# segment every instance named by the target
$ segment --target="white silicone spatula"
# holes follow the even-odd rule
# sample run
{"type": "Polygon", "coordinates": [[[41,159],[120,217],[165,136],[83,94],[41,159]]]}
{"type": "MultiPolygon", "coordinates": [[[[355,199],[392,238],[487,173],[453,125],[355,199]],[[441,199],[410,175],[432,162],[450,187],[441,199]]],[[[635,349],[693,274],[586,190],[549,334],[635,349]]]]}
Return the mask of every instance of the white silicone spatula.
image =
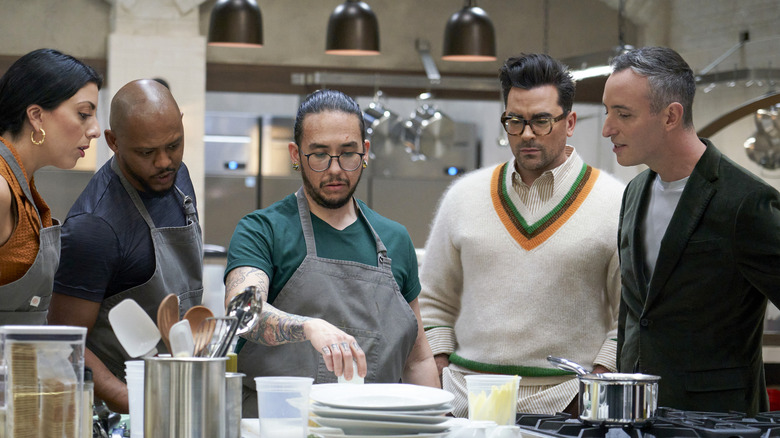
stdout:
{"type": "Polygon", "coordinates": [[[109,321],[118,340],[129,356],[133,358],[154,356],[157,352],[156,346],[161,340],[160,332],[152,319],[137,302],[129,298],[122,301],[111,309],[108,315],[109,321]]]}
{"type": "Polygon", "coordinates": [[[169,340],[173,357],[189,357],[193,356],[194,348],[194,339],[189,320],[183,319],[172,326],[169,333],[169,340]]]}

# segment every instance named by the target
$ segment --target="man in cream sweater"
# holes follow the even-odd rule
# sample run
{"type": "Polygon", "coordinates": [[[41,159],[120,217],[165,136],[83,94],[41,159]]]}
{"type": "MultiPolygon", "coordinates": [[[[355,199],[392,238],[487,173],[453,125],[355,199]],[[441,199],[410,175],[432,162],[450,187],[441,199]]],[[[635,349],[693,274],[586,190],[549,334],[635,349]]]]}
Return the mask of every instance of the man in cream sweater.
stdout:
{"type": "Polygon", "coordinates": [[[508,59],[500,72],[505,108],[501,121],[508,134],[514,158],[503,164],[470,172],[452,184],[441,200],[426,247],[420,278],[422,285],[420,300],[423,323],[442,377],[443,388],[455,394],[455,416],[467,416],[468,408],[465,375],[481,373],[515,374],[521,376],[517,412],[553,413],[562,411],[577,414],[578,381],[572,374],[555,368],[545,360],[548,355],[564,357],[601,372],[616,371],[616,332],[620,290],[620,278],[616,242],[617,228],[623,185],[612,177],[584,163],[567,141],[573,133],[577,118],[572,109],[575,86],[566,66],[546,55],[532,54],[508,59]]]}

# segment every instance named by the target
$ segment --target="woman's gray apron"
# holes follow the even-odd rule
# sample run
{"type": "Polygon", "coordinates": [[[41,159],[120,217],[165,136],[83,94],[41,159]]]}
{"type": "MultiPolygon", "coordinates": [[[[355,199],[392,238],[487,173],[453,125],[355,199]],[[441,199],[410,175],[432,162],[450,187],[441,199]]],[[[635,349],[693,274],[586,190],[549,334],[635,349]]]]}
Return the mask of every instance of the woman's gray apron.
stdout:
{"type": "MultiPolygon", "coordinates": [[[[112,158],[111,168],[118,176],[137,209],[149,227],[155,252],[156,266],[154,273],[150,279],[144,283],[121,292],[108,298],[102,302],[98,317],[86,343],[87,348],[97,355],[113,374],[124,380],[124,362],[131,359],[117,339],[108,321],[108,313],[116,304],[130,297],[137,302],[155,322],[159,304],[166,295],[174,293],[180,297],[180,318],[188,308],[201,303],[203,289],[202,280],[202,262],[203,248],[201,231],[192,199],[175,186],[175,190],[183,197],[183,209],[187,219],[187,226],[156,228],[138,193],[118,167],[115,158],[112,158]]],[[[168,353],[164,345],[161,341],[157,347],[158,353],[168,353]]]]}
{"type": "MultiPolygon", "coordinates": [[[[302,188],[296,193],[299,213],[307,251],[306,257],[272,303],[275,308],[293,314],[324,319],[355,338],[365,353],[368,367],[365,383],[395,383],[400,381],[406,360],[414,345],[417,334],[417,320],[411,308],[402,295],[391,270],[391,262],[385,246],[356,203],[355,207],[371,231],[375,240],[378,260],[377,267],[350,261],[317,258],[315,240],[308,204],[302,188]]],[[[327,370],[320,352],[316,351],[308,341],[268,347],[249,341],[244,344],[238,356],[238,371],[244,373],[243,417],[257,417],[257,399],[254,376],[306,376],[315,378],[314,383],[335,383],[337,379],[333,372],[327,370]]]]}
{"type": "Polygon", "coordinates": [[[39,250],[33,264],[23,276],[15,281],[0,287],[0,325],[12,324],[35,325],[41,325],[46,324],[46,318],[52,294],[54,277],[59,264],[60,252],[60,236],[61,228],[59,222],[53,219],[54,226],[43,228],[41,217],[24,174],[13,154],[8,147],[0,142],[0,154],[9,165],[20,185],[26,197],[34,207],[41,225],[39,244],[39,250]]]}

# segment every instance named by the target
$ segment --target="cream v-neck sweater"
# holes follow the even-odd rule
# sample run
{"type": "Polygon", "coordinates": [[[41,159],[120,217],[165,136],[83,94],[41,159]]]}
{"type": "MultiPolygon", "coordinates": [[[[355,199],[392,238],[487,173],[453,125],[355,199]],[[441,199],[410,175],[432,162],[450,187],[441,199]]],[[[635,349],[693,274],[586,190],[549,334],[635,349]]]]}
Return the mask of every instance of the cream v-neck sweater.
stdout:
{"type": "Polygon", "coordinates": [[[573,169],[556,186],[552,197],[535,215],[535,222],[526,221],[526,210],[512,186],[511,177],[514,161],[469,173],[453,183],[441,200],[427,244],[420,276],[422,287],[420,302],[423,323],[434,354],[451,353],[450,362],[478,372],[518,374],[524,377],[522,384],[553,384],[571,377],[547,363],[547,355],[564,357],[588,366],[599,364],[615,371],[615,343],[620,290],[617,250],[617,228],[623,185],[611,176],[585,165],[575,152],[571,154],[573,169]]]}

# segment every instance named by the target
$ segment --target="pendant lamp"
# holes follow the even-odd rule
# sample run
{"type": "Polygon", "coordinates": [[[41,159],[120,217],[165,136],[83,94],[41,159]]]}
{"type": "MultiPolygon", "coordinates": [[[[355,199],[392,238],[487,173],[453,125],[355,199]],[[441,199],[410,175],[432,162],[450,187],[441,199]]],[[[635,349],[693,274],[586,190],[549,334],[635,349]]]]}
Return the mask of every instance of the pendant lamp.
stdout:
{"type": "Polygon", "coordinates": [[[259,47],[263,46],[262,17],[261,12],[255,0],[218,0],[211,11],[208,39],[208,45],[243,47],[259,47]]]}
{"type": "Polygon", "coordinates": [[[494,26],[484,10],[476,5],[476,0],[466,0],[462,9],[453,14],[446,24],[442,60],[453,61],[482,62],[496,60],[496,47],[494,26]]]}
{"type": "Polygon", "coordinates": [[[356,0],[348,0],[335,8],[328,21],[326,44],[326,54],[347,55],[357,56],[364,55],[376,55],[380,54],[378,21],[375,14],[365,2],[356,0]]]}

